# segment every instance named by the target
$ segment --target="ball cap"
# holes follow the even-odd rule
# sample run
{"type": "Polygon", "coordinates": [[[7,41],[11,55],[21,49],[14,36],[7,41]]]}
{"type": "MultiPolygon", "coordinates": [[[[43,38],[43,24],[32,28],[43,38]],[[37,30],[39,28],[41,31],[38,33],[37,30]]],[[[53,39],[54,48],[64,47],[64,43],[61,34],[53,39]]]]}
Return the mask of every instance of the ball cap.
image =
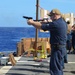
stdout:
{"type": "Polygon", "coordinates": [[[49,16],[50,16],[54,14],[61,15],[61,12],[57,9],[52,9],[54,10],[50,10],[52,11],[47,14],[49,16]]]}

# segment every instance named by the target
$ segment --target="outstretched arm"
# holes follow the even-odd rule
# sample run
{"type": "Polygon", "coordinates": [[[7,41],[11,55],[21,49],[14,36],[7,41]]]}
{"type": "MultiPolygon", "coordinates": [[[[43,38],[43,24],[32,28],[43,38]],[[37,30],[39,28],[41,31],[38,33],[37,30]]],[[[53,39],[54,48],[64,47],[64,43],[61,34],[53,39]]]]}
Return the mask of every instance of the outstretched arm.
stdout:
{"type": "Polygon", "coordinates": [[[42,23],[37,21],[32,21],[34,20],[30,19],[27,21],[28,25],[32,25],[36,28],[41,29],[41,27],[42,23]]]}
{"type": "Polygon", "coordinates": [[[27,21],[28,25],[33,25],[35,28],[40,29],[41,29],[42,24],[48,23],[49,22],[53,22],[50,20],[46,21],[42,21],[38,22],[39,21],[34,21],[31,19],[30,19],[27,21]]]}

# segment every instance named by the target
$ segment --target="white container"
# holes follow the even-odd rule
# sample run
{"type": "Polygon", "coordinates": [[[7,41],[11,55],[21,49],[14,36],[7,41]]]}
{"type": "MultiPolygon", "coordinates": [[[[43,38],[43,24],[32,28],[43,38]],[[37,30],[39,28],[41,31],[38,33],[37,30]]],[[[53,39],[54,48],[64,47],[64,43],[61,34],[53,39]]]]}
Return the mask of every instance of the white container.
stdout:
{"type": "Polygon", "coordinates": [[[0,58],[1,62],[1,65],[7,65],[8,63],[9,57],[2,57],[0,58]]]}

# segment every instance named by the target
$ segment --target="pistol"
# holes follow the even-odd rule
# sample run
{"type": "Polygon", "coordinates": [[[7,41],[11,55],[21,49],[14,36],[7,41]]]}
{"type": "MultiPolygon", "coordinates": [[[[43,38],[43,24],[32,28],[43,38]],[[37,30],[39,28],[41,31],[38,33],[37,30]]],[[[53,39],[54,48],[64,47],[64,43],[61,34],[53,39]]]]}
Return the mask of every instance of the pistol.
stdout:
{"type": "Polygon", "coordinates": [[[23,18],[28,19],[34,19],[31,17],[23,16],[23,18]]]}
{"type": "MultiPolygon", "coordinates": [[[[35,20],[32,21],[41,21],[48,20],[48,18],[44,18],[43,19],[35,20]]],[[[34,19],[32,17],[24,16],[23,17],[23,18],[28,19],[34,19]]]]}

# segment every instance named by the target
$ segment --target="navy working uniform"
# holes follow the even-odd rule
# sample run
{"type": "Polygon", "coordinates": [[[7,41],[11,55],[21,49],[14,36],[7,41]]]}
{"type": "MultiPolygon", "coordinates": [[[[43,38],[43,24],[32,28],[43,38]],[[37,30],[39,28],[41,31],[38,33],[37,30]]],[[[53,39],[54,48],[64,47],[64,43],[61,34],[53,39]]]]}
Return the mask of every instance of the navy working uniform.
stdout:
{"type": "Polygon", "coordinates": [[[72,42],[73,52],[75,55],[75,30],[74,31],[73,30],[71,34],[72,36],[72,42]]]}
{"type": "Polygon", "coordinates": [[[45,30],[43,31],[47,30],[50,31],[50,40],[51,48],[51,52],[50,65],[50,74],[53,75],[63,75],[63,70],[62,65],[63,59],[66,53],[66,47],[67,33],[67,25],[65,21],[61,18],[59,18],[59,19],[52,22],[49,22],[49,23],[45,25],[44,23],[41,27],[41,29],[45,30]]]}
{"type": "Polygon", "coordinates": [[[67,34],[67,47],[68,53],[72,53],[71,52],[72,41],[71,30],[72,26],[70,25],[70,21],[67,21],[67,27],[68,25],[67,34]]]}
{"type": "Polygon", "coordinates": [[[71,42],[72,37],[71,32],[69,33],[67,33],[67,49],[70,51],[67,53],[70,53],[71,49],[71,45],[72,47],[71,42]]]}

